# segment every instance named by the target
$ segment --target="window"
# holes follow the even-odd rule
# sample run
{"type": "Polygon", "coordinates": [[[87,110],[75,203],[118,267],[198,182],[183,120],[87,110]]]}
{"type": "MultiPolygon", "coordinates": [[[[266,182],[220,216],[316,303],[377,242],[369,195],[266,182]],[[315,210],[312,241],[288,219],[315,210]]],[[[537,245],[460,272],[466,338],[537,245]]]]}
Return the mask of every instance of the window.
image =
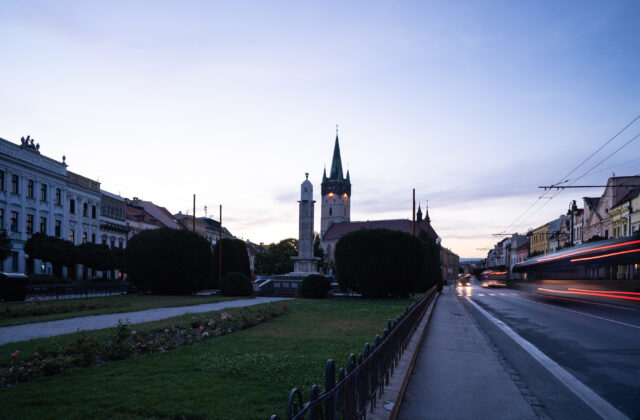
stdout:
{"type": "Polygon", "coordinates": [[[0,208],[0,229],[4,229],[4,209],[2,208],[0,208]]]}
{"type": "Polygon", "coordinates": [[[123,240],[124,239],[120,238],[118,243],[119,247],[119,248],[123,248],[123,240]]]}
{"type": "Polygon", "coordinates": [[[60,188],[56,188],[55,199],[55,204],[57,205],[61,205],[61,190],[60,188]]]}
{"type": "Polygon", "coordinates": [[[11,192],[14,194],[18,194],[19,192],[19,179],[18,175],[12,175],[12,187],[11,192]]]}
{"type": "Polygon", "coordinates": [[[11,213],[11,231],[14,232],[18,232],[18,213],[19,212],[13,211],[11,213]]]}
{"type": "Polygon", "coordinates": [[[34,217],[32,214],[27,214],[26,219],[26,230],[27,234],[31,234],[33,233],[33,229],[34,217]]]}
{"type": "Polygon", "coordinates": [[[95,233],[92,233],[92,239],[91,241],[94,245],[96,241],[96,237],[95,233]]]}
{"type": "Polygon", "coordinates": [[[60,220],[56,220],[55,223],[55,232],[54,230],[55,237],[58,237],[58,239],[61,235],[61,222],[60,220]]]}
{"type": "Polygon", "coordinates": [[[34,180],[28,180],[28,187],[27,194],[27,198],[34,198],[34,184],[35,184],[34,180]]]}
{"type": "Polygon", "coordinates": [[[83,217],[87,217],[88,208],[88,204],[86,203],[87,202],[83,203],[83,217]]]}
{"type": "Polygon", "coordinates": [[[4,191],[5,189],[5,173],[4,171],[0,171],[0,191],[4,191]]]}
{"type": "Polygon", "coordinates": [[[47,201],[47,186],[46,184],[42,184],[41,187],[41,201],[47,201]]]}
{"type": "Polygon", "coordinates": [[[71,243],[75,244],[75,232],[72,228],[71,230],[70,228],[69,239],[71,242],[71,243]]]}
{"type": "Polygon", "coordinates": [[[114,248],[115,246],[115,240],[112,238],[110,241],[110,248],[114,248]]]}
{"type": "Polygon", "coordinates": [[[83,232],[82,241],[83,244],[86,244],[87,242],[87,232],[83,232]]]}
{"type": "Polygon", "coordinates": [[[330,217],[332,214],[332,208],[330,208],[329,213],[330,217]]]}
{"type": "Polygon", "coordinates": [[[70,210],[69,210],[71,214],[75,214],[75,201],[74,199],[70,199],[70,210]]]}
{"type": "Polygon", "coordinates": [[[92,216],[91,216],[94,220],[96,217],[96,207],[94,204],[92,207],[92,216]]]}
{"type": "Polygon", "coordinates": [[[12,266],[12,270],[13,272],[17,272],[19,269],[19,253],[14,251],[14,252],[11,253],[12,266]]]}
{"type": "Polygon", "coordinates": [[[40,231],[41,233],[46,234],[47,232],[47,218],[45,217],[41,217],[40,220],[40,231]]]}

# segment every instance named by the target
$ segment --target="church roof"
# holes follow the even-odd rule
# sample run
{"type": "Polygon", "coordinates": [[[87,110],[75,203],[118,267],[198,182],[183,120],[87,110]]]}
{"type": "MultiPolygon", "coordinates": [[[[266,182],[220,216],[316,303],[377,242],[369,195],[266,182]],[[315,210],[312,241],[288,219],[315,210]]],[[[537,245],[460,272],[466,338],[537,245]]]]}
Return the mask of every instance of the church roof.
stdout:
{"type": "MultiPolygon", "coordinates": [[[[363,229],[386,229],[410,233],[412,232],[412,222],[407,219],[392,219],[388,220],[364,221],[333,223],[324,235],[323,241],[340,239],[344,235],[351,232],[363,229]]],[[[439,237],[428,221],[423,220],[420,222],[416,222],[416,234],[424,230],[434,239],[439,237]]]]}

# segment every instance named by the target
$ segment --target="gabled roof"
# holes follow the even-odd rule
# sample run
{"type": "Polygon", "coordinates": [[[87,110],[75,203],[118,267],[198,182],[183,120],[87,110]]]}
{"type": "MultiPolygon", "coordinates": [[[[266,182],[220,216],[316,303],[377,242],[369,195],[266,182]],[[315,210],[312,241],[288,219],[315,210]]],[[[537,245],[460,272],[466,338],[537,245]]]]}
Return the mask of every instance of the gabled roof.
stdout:
{"type": "Polygon", "coordinates": [[[163,226],[174,229],[183,229],[183,227],[173,216],[166,208],[156,205],[153,202],[140,200],[136,198],[127,202],[127,204],[143,208],[148,214],[159,221],[163,226]]]}
{"type": "Polygon", "coordinates": [[[624,196],[616,203],[615,202],[613,207],[614,207],[618,206],[637,197],[640,193],[640,187],[638,187],[630,191],[624,196]]]}
{"type": "MultiPolygon", "coordinates": [[[[344,235],[351,232],[363,229],[386,229],[410,233],[412,232],[412,222],[407,219],[393,219],[389,220],[369,221],[344,222],[332,224],[324,235],[323,240],[335,240],[340,238],[344,235]]],[[[424,220],[420,222],[416,222],[416,235],[421,231],[425,231],[434,239],[439,237],[428,221],[424,220]]]]}
{"type": "Polygon", "coordinates": [[[585,205],[589,208],[591,212],[596,214],[599,220],[603,219],[597,211],[598,205],[600,201],[601,197],[584,197],[583,199],[585,203],[585,205]]]}

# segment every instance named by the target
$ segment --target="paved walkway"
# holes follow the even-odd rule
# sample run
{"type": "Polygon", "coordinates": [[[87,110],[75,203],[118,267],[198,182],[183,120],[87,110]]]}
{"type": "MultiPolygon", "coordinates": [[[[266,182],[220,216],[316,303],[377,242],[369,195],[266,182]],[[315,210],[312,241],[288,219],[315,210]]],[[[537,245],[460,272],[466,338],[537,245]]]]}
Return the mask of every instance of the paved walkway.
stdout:
{"type": "Polygon", "coordinates": [[[0,345],[13,342],[25,341],[37,338],[48,337],[71,333],[81,330],[94,330],[108,328],[116,326],[119,320],[133,324],[155,321],[191,313],[201,313],[220,310],[227,308],[243,307],[291,299],[292,298],[257,297],[253,299],[245,299],[189,306],[166,308],[158,308],[140,311],[82,317],[53,321],[34,323],[0,328],[0,345]]]}
{"type": "Polygon", "coordinates": [[[398,418],[408,420],[427,419],[535,419],[539,418],[494,353],[489,347],[472,318],[456,295],[445,287],[437,302],[410,379],[403,403],[400,408],[398,418]]]}

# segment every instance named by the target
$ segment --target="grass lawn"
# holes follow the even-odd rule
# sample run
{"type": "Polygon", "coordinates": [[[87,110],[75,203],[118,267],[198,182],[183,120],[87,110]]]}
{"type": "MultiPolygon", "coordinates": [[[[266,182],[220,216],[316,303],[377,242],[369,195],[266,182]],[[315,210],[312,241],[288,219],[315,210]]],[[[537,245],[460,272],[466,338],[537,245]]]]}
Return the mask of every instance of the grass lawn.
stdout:
{"type": "MultiPolygon", "coordinates": [[[[128,294],[101,297],[45,301],[40,302],[39,306],[60,306],[77,305],[84,302],[87,306],[95,306],[100,309],[89,309],[78,311],[40,315],[32,315],[16,317],[9,317],[5,315],[5,308],[13,308],[28,305],[24,302],[16,303],[0,303],[0,327],[5,326],[25,324],[27,323],[48,321],[86,316],[139,311],[147,309],[166,307],[187,306],[239,299],[221,296],[182,296],[162,295],[128,294]],[[104,307],[108,302],[110,307],[104,307]]],[[[39,305],[30,301],[29,306],[39,305]]]]}
{"type": "MultiPolygon", "coordinates": [[[[386,320],[397,316],[412,301],[406,300],[293,300],[285,303],[293,312],[246,330],[163,353],[158,353],[90,368],[68,371],[0,391],[0,418],[76,418],[131,419],[164,418],[215,419],[268,419],[272,413],[284,418],[288,394],[294,386],[301,388],[306,399],[312,384],[323,385],[326,359],[333,358],[339,367],[344,367],[350,353],[359,353],[366,342],[370,342],[386,327],[386,320]]],[[[21,347],[19,343],[0,347],[3,361],[8,353],[21,347]]],[[[135,328],[160,328],[172,324],[166,320],[135,328]]],[[[49,345],[54,339],[35,340],[49,345]]],[[[102,330],[91,334],[106,334],[102,330]]]]}

